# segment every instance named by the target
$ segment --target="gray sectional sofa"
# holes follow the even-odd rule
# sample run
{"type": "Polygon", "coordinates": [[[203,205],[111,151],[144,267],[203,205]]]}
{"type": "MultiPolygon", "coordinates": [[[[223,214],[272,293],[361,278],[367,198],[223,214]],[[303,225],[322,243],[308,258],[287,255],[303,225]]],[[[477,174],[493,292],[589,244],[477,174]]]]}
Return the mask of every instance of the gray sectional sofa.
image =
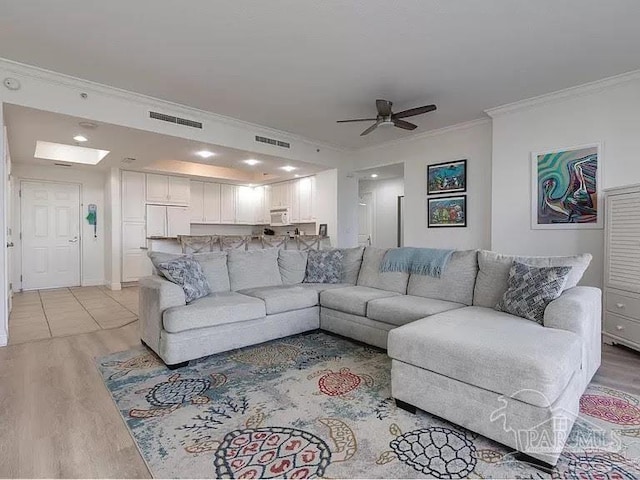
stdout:
{"type": "MultiPolygon", "coordinates": [[[[595,288],[576,286],[590,261],[590,255],[570,257],[510,257],[486,251],[455,251],[440,278],[395,272],[381,273],[380,265],[387,250],[371,247],[344,249],[342,284],[304,283],[307,252],[282,250],[237,251],[196,254],[213,293],[186,305],[182,288],[156,275],[140,281],[140,324],[142,341],[172,367],[200,357],[320,328],[388,350],[392,363],[392,394],[400,406],[410,410],[417,407],[484,435],[552,466],[556,463],[577,415],[580,397],[600,364],[601,293],[595,288]],[[528,264],[573,267],[564,293],[546,307],[543,325],[493,309],[506,290],[509,268],[515,259],[528,264]],[[554,439],[537,445],[533,438],[554,439]]],[[[177,255],[150,253],[154,263],[168,260],[177,255]]]]}

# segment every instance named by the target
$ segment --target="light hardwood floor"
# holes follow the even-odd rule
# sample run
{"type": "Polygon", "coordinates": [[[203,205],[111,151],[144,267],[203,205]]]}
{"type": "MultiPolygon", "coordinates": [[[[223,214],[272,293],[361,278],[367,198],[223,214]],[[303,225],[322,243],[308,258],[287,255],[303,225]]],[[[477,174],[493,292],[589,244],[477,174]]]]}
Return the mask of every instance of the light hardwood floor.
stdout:
{"type": "MultiPolygon", "coordinates": [[[[146,478],[150,475],[95,366],[93,358],[139,345],[136,323],[122,327],[60,338],[53,338],[0,348],[0,477],[113,477],[146,478]]],[[[594,381],[635,394],[640,396],[640,354],[623,348],[604,345],[603,365],[594,381]]]]}

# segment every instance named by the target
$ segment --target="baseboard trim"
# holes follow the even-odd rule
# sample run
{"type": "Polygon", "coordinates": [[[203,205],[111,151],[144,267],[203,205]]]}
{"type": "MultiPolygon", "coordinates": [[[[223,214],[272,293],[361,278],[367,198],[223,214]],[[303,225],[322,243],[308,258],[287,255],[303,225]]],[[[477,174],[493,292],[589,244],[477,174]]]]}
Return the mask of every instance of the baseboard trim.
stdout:
{"type": "Polygon", "coordinates": [[[107,288],[108,288],[111,290],[121,290],[122,287],[120,282],[114,282],[112,283],[107,283],[105,284],[107,288]]]}
{"type": "Polygon", "coordinates": [[[100,286],[105,284],[105,282],[104,281],[96,280],[91,280],[87,281],[83,281],[81,285],[84,287],[93,286],[100,286]]]}
{"type": "Polygon", "coordinates": [[[0,334],[0,347],[7,346],[8,344],[8,337],[6,334],[2,334],[1,336],[0,334]]]}

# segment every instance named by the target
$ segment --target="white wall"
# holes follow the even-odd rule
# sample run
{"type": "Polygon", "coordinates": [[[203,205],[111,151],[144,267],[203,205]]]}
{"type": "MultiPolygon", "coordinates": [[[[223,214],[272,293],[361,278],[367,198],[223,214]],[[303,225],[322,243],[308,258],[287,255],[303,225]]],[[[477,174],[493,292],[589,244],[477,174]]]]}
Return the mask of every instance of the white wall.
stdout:
{"type": "Polygon", "coordinates": [[[421,246],[425,247],[467,249],[476,248],[490,248],[491,242],[490,232],[491,216],[491,154],[492,130],[490,120],[468,123],[400,141],[357,152],[357,165],[361,168],[404,162],[405,225],[404,232],[406,246],[421,246]],[[427,165],[455,160],[468,159],[467,169],[468,187],[467,192],[468,224],[467,228],[427,228],[427,165]]]}
{"type": "Polygon", "coordinates": [[[589,252],[595,257],[583,280],[584,285],[602,286],[603,275],[603,230],[532,230],[530,226],[531,204],[531,179],[530,154],[534,152],[602,141],[602,176],[604,188],[640,183],[640,79],[630,81],[597,90],[518,109],[507,109],[505,113],[489,112],[493,115],[492,248],[500,252],[533,255],[562,255],[589,252]]]}
{"type": "Polygon", "coordinates": [[[11,273],[8,270],[8,255],[11,254],[11,250],[5,247],[7,239],[7,228],[12,227],[5,224],[7,218],[8,192],[7,186],[4,180],[7,176],[7,162],[10,162],[6,135],[7,133],[4,124],[4,120],[2,104],[0,102],[0,179],[2,179],[0,190],[0,211],[2,214],[0,220],[0,240],[2,247],[2,252],[0,255],[0,293],[0,324],[0,346],[5,346],[8,341],[8,317],[9,309],[7,296],[3,293],[7,291],[7,284],[11,273]]]}
{"type": "MultiPolygon", "coordinates": [[[[13,174],[16,179],[16,187],[19,188],[20,180],[41,180],[81,184],[82,195],[81,222],[82,247],[81,260],[82,267],[81,276],[82,285],[102,285],[105,281],[105,219],[106,215],[104,197],[105,174],[99,170],[92,171],[86,168],[70,167],[72,168],[37,166],[13,162],[13,174]],[[89,225],[85,219],[88,204],[97,204],[97,238],[94,238],[93,226],[89,225]]],[[[14,285],[20,285],[19,281],[21,258],[20,241],[14,236],[16,246],[14,250],[14,285]]],[[[20,206],[19,199],[15,200],[14,231],[18,233],[20,222],[20,206]]]]}
{"type": "Polygon", "coordinates": [[[330,238],[333,246],[338,244],[338,169],[331,169],[316,174],[315,193],[315,203],[314,208],[317,221],[318,224],[327,224],[327,233],[330,238]]]}
{"type": "Polygon", "coordinates": [[[389,248],[397,246],[398,196],[404,195],[404,178],[377,180],[360,180],[359,185],[359,194],[369,193],[373,193],[373,215],[374,219],[372,227],[373,245],[382,248],[389,248]]]}

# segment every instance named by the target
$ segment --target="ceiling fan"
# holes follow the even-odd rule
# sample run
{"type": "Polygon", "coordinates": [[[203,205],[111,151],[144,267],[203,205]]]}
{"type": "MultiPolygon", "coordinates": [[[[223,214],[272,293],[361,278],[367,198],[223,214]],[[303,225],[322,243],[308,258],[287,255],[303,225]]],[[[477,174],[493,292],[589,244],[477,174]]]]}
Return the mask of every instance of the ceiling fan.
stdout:
{"type": "Polygon", "coordinates": [[[407,130],[414,130],[418,126],[414,124],[400,119],[423,114],[436,110],[436,105],[429,105],[405,110],[394,114],[391,109],[393,102],[377,98],[376,102],[377,114],[376,118],[341,120],[336,123],[362,122],[365,121],[374,121],[375,123],[360,134],[362,136],[367,135],[380,126],[393,126],[407,130]]]}

